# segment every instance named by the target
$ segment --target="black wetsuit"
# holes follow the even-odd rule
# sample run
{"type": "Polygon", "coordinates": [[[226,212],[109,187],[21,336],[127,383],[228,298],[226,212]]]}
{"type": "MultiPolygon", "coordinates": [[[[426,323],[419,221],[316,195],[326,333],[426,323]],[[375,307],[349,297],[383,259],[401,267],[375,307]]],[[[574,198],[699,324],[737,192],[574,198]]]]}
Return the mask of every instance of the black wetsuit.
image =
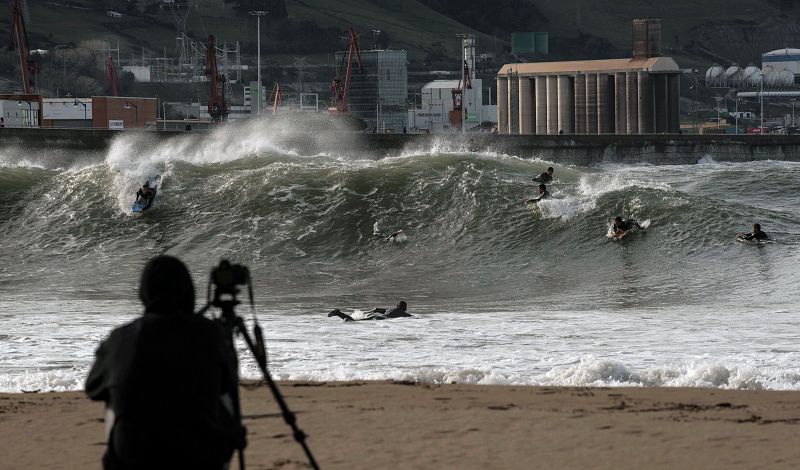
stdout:
{"type": "Polygon", "coordinates": [[[768,234],[760,230],[755,232],[749,233],[744,233],[739,235],[738,238],[744,240],[759,240],[757,241],[765,240],[769,240],[768,234]]]}
{"type": "Polygon", "coordinates": [[[115,329],[96,351],[96,359],[87,379],[85,389],[90,399],[104,401],[114,414],[114,421],[103,462],[104,469],[167,469],[184,468],[217,470],[230,460],[234,448],[244,446],[244,432],[220,399],[233,390],[235,373],[229,360],[223,329],[216,323],[194,313],[194,292],[188,272],[177,272],[170,263],[179,261],[169,257],[160,257],[148,263],[142,276],[140,296],[145,306],[145,314],[132,322],[115,329]]]}
{"type": "Polygon", "coordinates": [[[153,193],[151,189],[147,188],[145,192],[144,188],[141,188],[137,191],[136,196],[136,201],[138,202],[140,198],[143,199],[148,200],[152,198],[153,197],[153,193]]]}
{"type": "Polygon", "coordinates": [[[369,312],[362,318],[355,318],[342,312],[338,309],[335,309],[328,314],[328,318],[335,316],[343,319],[346,321],[380,320],[404,317],[411,317],[412,315],[407,312],[407,307],[403,306],[396,306],[389,309],[380,308],[376,308],[369,312]]]}
{"type": "Polygon", "coordinates": [[[544,172],[539,175],[539,176],[532,179],[532,181],[533,181],[545,184],[551,182],[552,180],[552,176],[549,172],[544,172]]]}
{"type": "Polygon", "coordinates": [[[641,226],[633,219],[628,219],[621,222],[622,223],[615,221],[613,225],[613,229],[616,233],[616,231],[621,231],[625,232],[634,228],[638,228],[641,229],[641,226]]]}

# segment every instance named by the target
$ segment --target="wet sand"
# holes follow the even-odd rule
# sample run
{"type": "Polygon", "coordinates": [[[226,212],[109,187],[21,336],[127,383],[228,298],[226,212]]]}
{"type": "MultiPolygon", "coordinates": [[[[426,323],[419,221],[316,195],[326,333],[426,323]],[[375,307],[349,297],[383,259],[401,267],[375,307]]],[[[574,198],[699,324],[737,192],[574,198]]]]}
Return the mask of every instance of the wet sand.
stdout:
{"type": "MultiPolygon", "coordinates": [[[[430,385],[388,382],[299,383],[285,382],[279,384],[290,407],[296,412],[300,427],[309,435],[308,443],[322,468],[359,469],[406,468],[423,469],[558,468],[797,468],[800,458],[800,392],[667,388],[583,388],[455,385],[430,385]]],[[[0,394],[0,467],[4,469],[98,469],[105,444],[101,403],[89,401],[81,392],[0,394]]],[[[307,468],[304,454],[280,416],[277,406],[267,388],[247,383],[242,389],[244,421],[249,431],[249,445],[245,454],[249,469],[284,469],[307,468]]]]}

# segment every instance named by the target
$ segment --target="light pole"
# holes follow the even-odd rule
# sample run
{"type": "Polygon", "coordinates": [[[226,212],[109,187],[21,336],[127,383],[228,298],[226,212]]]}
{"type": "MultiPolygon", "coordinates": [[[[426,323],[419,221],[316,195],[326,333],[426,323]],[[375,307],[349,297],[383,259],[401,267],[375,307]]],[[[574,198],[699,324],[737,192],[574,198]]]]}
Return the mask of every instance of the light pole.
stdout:
{"type": "Polygon", "coordinates": [[[791,98],[792,106],[792,114],[791,127],[794,127],[795,125],[795,104],[796,100],[794,97],[792,100],[791,98]]]}
{"type": "Polygon", "coordinates": [[[760,121],[759,134],[763,133],[764,114],[763,91],[763,71],[760,75],[760,94],[759,92],[760,100],[760,121]]]}
{"type": "Polygon", "coordinates": [[[75,98],[73,106],[76,107],[78,107],[78,105],[82,105],[84,109],[84,121],[87,120],[87,104],[76,99],[75,98]]]}
{"type": "Polygon", "coordinates": [[[137,128],[139,127],[138,120],[138,107],[136,104],[125,101],[124,109],[131,109],[131,107],[133,107],[135,111],[135,126],[133,126],[137,128]]]}
{"type": "Polygon", "coordinates": [[[738,104],[739,100],[738,93],[735,97],[735,132],[737,136],[739,134],[738,123],[739,114],[738,109],[738,104]]]}
{"type": "Polygon", "coordinates": [[[29,126],[33,127],[33,120],[32,105],[30,101],[26,100],[21,100],[21,99],[17,102],[18,106],[22,106],[23,101],[28,104],[29,108],[28,118],[29,126]]]}
{"type": "Polygon", "coordinates": [[[718,96],[714,98],[717,102],[717,127],[719,130],[720,126],[720,103],[723,99],[722,97],[718,96]]]}
{"type": "Polygon", "coordinates": [[[249,14],[257,17],[257,99],[258,97],[257,106],[257,115],[260,116],[262,111],[261,81],[260,50],[260,21],[261,17],[266,15],[269,13],[266,11],[259,10],[255,11],[250,11],[249,14]]]}

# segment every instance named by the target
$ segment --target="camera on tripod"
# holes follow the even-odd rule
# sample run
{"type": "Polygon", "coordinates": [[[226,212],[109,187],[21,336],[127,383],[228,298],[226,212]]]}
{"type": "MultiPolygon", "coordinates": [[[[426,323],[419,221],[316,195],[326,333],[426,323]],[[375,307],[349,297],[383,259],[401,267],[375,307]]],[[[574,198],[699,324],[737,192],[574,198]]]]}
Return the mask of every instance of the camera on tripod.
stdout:
{"type": "Polygon", "coordinates": [[[239,290],[236,286],[241,285],[250,285],[250,275],[249,270],[246,266],[238,264],[231,264],[228,260],[223,259],[218,266],[212,269],[211,276],[211,281],[215,287],[215,299],[218,299],[221,294],[228,294],[235,297],[239,290]]]}
{"type": "MultiPolygon", "coordinates": [[[[281,410],[284,421],[292,428],[294,439],[301,445],[313,469],[320,469],[305,441],[306,435],[297,425],[295,415],[289,408],[267,369],[267,354],[262,330],[256,319],[252,285],[249,269],[245,265],[233,264],[223,258],[217,267],[212,268],[207,289],[207,304],[197,313],[202,315],[213,305],[221,310],[219,317],[213,318],[225,329],[227,340],[228,357],[231,369],[237,372],[233,378],[232,389],[236,391],[233,398],[236,419],[241,423],[241,412],[238,392],[238,359],[234,343],[234,336],[238,334],[243,338],[281,410]],[[240,303],[236,298],[240,285],[247,285],[250,305],[253,316],[253,338],[249,333],[243,319],[235,313],[235,306],[240,303]],[[212,283],[214,287],[213,299],[211,293],[212,283]],[[227,295],[231,298],[222,299],[222,295],[227,295]]],[[[239,469],[245,469],[243,449],[244,449],[244,440],[239,448],[239,469]]]]}

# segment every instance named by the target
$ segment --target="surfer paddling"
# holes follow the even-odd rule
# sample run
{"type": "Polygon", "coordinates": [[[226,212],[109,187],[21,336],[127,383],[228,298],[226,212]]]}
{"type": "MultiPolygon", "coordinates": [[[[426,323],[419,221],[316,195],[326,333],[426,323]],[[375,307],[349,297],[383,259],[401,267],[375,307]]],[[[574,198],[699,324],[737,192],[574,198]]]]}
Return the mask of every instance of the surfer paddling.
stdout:
{"type": "Polygon", "coordinates": [[[623,220],[622,216],[617,216],[614,220],[612,225],[609,230],[610,234],[610,238],[617,239],[621,238],[629,231],[635,228],[641,230],[645,230],[645,227],[641,226],[635,219],[627,219],[623,220]]]}
{"type": "Polygon", "coordinates": [[[554,172],[554,168],[552,167],[548,167],[546,172],[541,173],[539,176],[532,178],[532,181],[545,184],[551,182],[553,178],[552,176],[554,172]]]}
{"type": "Polygon", "coordinates": [[[404,317],[411,317],[412,315],[407,312],[407,305],[405,301],[400,301],[397,306],[388,309],[380,308],[376,308],[371,311],[366,313],[363,317],[354,318],[353,316],[343,313],[339,309],[335,309],[328,314],[328,317],[338,317],[343,319],[347,322],[353,321],[374,320],[381,320],[404,317]]]}
{"type": "Polygon", "coordinates": [[[736,238],[743,241],[749,241],[753,240],[757,241],[770,240],[767,234],[761,230],[760,224],[754,222],[753,227],[753,231],[750,233],[737,233],[736,238]]]}
{"type": "Polygon", "coordinates": [[[547,190],[547,188],[545,184],[540,184],[538,188],[539,193],[539,197],[532,198],[527,200],[526,203],[537,203],[540,201],[551,197],[551,195],[547,190]]]}

